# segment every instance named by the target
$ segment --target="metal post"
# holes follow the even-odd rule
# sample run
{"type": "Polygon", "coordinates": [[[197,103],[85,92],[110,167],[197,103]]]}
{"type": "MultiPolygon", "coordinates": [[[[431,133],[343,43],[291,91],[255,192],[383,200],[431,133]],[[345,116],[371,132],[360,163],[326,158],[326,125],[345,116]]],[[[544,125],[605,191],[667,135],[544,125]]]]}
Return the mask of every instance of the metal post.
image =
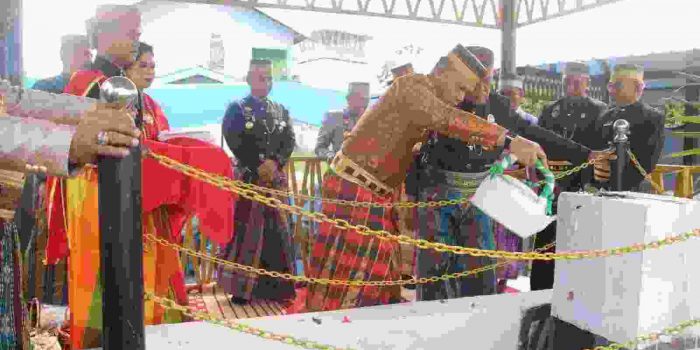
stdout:
{"type": "Polygon", "coordinates": [[[617,158],[616,162],[615,183],[615,191],[623,191],[623,174],[628,161],[627,156],[627,152],[629,144],[628,133],[629,135],[629,122],[623,119],[619,119],[614,122],[613,127],[615,131],[615,136],[613,142],[615,145],[617,158]]]}
{"type": "Polygon", "coordinates": [[[516,74],[516,31],[517,25],[515,0],[501,0],[503,19],[501,26],[502,41],[501,54],[501,71],[500,69],[501,78],[505,76],[516,74]]]}
{"type": "MultiPolygon", "coordinates": [[[[122,159],[110,158],[102,158],[98,161],[99,181],[99,209],[101,256],[101,269],[103,320],[102,347],[106,350],[128,349],[145,350],[144,338],[143,261],[141,186],[141,146],[132,148],[130,155],[122,159]]],[[[112,77],[101,85],[101,96],[104,101],[118,103],[123,106],[133,105],[140,102],[136,88],[131,81],[122,77],[112,77]]],[[[136,122],[139,128],[142,120],[140,115],[136,122]]]]}

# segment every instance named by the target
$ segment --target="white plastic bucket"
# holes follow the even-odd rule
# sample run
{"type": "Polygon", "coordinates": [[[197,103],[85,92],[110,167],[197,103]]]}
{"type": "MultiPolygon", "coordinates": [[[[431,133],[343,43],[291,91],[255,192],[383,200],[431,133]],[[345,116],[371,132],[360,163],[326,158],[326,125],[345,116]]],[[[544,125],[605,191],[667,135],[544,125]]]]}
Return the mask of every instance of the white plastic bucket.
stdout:
{"type": "Polygon", "coordinates": [[[527,238],[541,231],[557,218],[547,214],[549,203],[554,185],[554,177],[552,173],[539,163],[537,169],[544,174],[546,190],[539,196],[522,181],[502,173],[504,169],[508,168],[512,163],[510,156],[506,156],[499,165],[495,164],[492,174],[482,181],[471,201],[478,208],[512,232],[523,238],[527,238]]]}

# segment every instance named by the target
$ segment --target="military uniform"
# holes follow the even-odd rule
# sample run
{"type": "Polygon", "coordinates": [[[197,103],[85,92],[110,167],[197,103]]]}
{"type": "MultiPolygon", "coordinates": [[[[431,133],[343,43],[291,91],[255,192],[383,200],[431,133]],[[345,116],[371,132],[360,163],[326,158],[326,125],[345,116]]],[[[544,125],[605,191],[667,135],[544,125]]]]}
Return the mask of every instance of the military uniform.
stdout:
{"type": "MultiPolygon", "coordinates": [[[[228,106],[223,122],[223,134],[229,147],[236,158],[239,179],[247,183],[259,183],[258,167],[266,160],[273,160],[278,165],[272,188],[287,190],[287,179],[282,169],[289,159],[295,147],[295,137],[289,112],[281,105],[268,99],[249,96],[242,100],[234,102],[228,106]]],[[[293,243],[286,213],[246,199],[240,198],[236,204],[234,238],[224,249],[224,258],[237,263],[287,273],[293,273],[295,262],[293,243]]],[[[294,285],[288,281],[253,275],[234,270],[222,268],[219,272],[219,283],[226,292],[241,300],[249,300],[253,298],[276,300],[285,300],[295,297],[294,285]]]]}
{"type": "Polygon", "coordinates": [[[592,141],[591,136],[591,132],[596,122],[608,107],[602,102],[594,99],[588,96],[584,97],[564,97],[551,104],[544,109],[539,119],[539,125],[556,133],[564,137],[580,143],[588,145],[592,141]]]}
{"type": "MultiPolygon", "coordinates": [[[[606,148],[606,146],[598,147],[596,140],[600,139],[597,123],[607,108],[607,105],[586,95],[582,96],[566,96],[547,106],[542,112],[539,118],[539,125],[564,137],[587,146],[599,149],[606,148]]],[[[592,181],[592,169],[585,169],[584,171],[561,180],[557,184],[559,190],[570,191],[577,191],[592,181]]],[[[581,79],[589,81],[589,67],[583,63],[575,62],[570,62],[566,64],[565,73],[567,79],[581,79]]],[[[580,164],[572,164],[573,165],[554,170],[567,170],[580,164]]],[[[569,160],[549,157],[553,161],[569,160]]]]}
{"type": "MultiPolygon", "coordinates": [[[[612,108],[604,114],[598,123],[601,136],[598,146],[614,140],[615,132],[612,126],[616,120],[623,119],[629,122],[630,126],[629,143],[630,149],[647,173],[651,173],[659,160],[663,147],[665,138],[664,133],[664,125],[665,117],[663,113],[641,102],[638,101],[630,105],[612,108]]],[[[623,175],[623,191],[639,191],[644,179],[636,167],[630,162],[625,168],[623,175]]],[[[615,182],[615,161],[611,161],[611,180],[600,187],[610,190],[615,182]]]]}
{"type": "Polygon", "coordinates": [[[345,133],[350,132],[359,119],[360,116],[348,110],[337,110],[327,112],[324,118],[317,140],[317,144],[314,151],[317,156],[323,159],[330,161],[341,148],[345,133]]]}
{"type": "MultiPolygon", "coordinates": [[[[539,125],[558,134],[563,137],[596,149],[607,148],[598,143],[598,123],[602,114],[607,107],[604,103],[587,96],[566,96],[547,106],[540,115],[539,125]]],[[[531,290],[549,289],[553,286],[554,263],[550,261],[532,261],[531,290]]],[[[593,171],[590,167],[575,174],[557,181],[555,192],[556,197],[562,191],[577,191],[593,181],[593,171]]],[[[556,222],[552,222],[547,228],[537,234],[535,242],[535,248],[540,248],[556,240],[556,222]]],[[[574,62],[567,63],[565,75],[572,77],[588,79],[589,69],[587,65],[574,62]]],[[[555,157],[549,156],[550,161],[568,161],[571,165],[554,168],[555,171],[566,171],[582,163],[566,157],[555,157]]],[[[557,203],[556,198],[553,204],[553,210],[556,214],[557,203]]]]}

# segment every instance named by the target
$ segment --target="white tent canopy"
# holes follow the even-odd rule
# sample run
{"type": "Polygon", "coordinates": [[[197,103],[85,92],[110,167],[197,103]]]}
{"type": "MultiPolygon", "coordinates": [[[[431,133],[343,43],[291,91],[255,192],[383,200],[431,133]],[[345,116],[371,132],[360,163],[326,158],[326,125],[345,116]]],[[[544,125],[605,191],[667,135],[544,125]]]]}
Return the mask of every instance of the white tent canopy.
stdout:
{"type": "MultiPolygon", "coordinates": [[[[697,22],[700,11],[700,0],[624,0],[612,4],[552,19],[518,29],[516,60],[518,66],[584,59],[616,57],[700,48],[700,27],[697,22]]],[[[435,61],[457,43],[482,45],[494,49],[497,66],[500,61],[500,34],[498,30],[425,22],[275,9],[263,9],[267,13],[299,31],[306,34],[315,29],[330,28],[373,36],[373,47],[388,49],[409,44],[418,45],[426,49],[424,57],[413,64],[417,70],[425,72],[431,68],[435,61]]],[[[384,56],[378,50],[375,56],[384,56]]]]}

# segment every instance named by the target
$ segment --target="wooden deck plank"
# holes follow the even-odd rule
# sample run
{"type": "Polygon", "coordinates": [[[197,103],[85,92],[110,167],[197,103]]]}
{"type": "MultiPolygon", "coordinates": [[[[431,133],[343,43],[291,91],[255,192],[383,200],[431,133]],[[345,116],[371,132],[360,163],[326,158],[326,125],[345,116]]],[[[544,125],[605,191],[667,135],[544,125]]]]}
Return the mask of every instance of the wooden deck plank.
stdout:
{"type": "Polygon", "coordinates": [[[222,288],[215,287],[213,290],[213,294],[218,305],[219,310],[221,314],[224,319],[238,319],[239,315],[233,307],[226,293],[224,293],[222,288]]]}

